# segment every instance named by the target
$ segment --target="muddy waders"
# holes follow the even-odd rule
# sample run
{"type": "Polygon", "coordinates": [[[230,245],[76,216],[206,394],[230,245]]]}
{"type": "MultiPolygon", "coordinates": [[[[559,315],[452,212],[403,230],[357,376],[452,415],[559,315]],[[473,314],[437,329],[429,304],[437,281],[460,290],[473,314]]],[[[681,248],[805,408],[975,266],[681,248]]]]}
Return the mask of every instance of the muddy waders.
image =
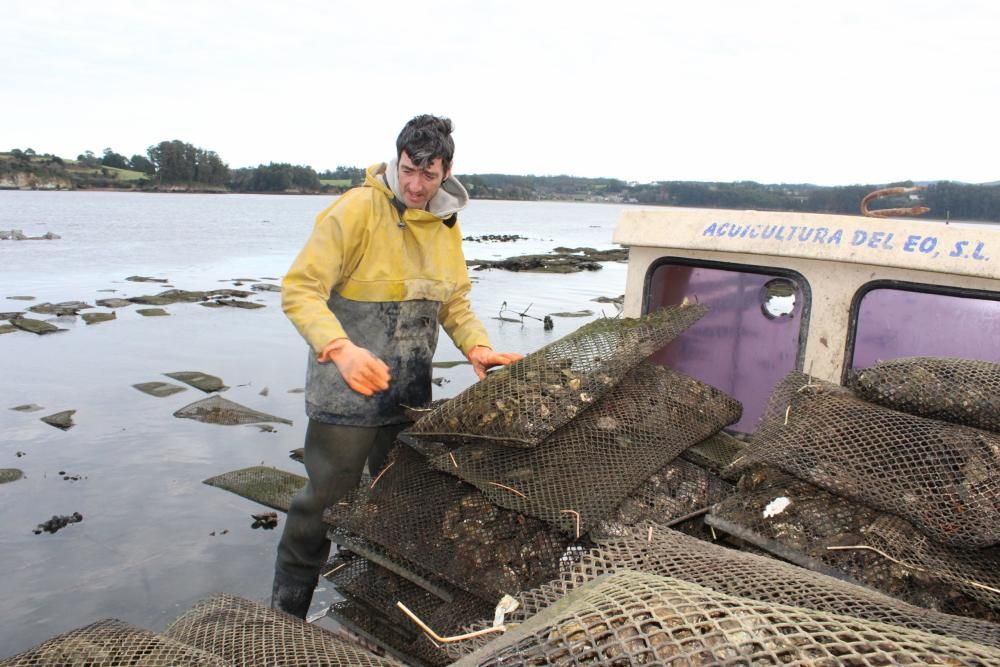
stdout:
{"type": "Polygon", "coordinates": [[[322,518],[324,509],[334,504],[358,486],[366,462],[373,477],[380,471],[397,435],[407,424],[398,424],[380,427],[362,427],[325,424],[310,419],[305,440],[305,465],[310,481],[292,500],[278,547],[271,607],[302,618],[306,616],[321,569],[329,557],[330,543],[326,537],[327,527],[322,518]]]}
{"type": "Polygon", "coordinates": [[[438,337],[439,302],[424,300],[397,302],[357,302],[332,293],[327,305],[337,315],[350,339],[359,342],[390,367],[391,387],[369,398],[350,389],[334,363],[318,363],[312,350],[308,358],[305,399],[308,424],[305,441],[305,465],[309,482],[292,500],[277,553],[271,606],[301,617],[306,616],[321,569],[329,556],[330,544],[326,537],[327,527],[322,520],[323,512],[357,487],[366,462],[373,477],[378,474],[398,433],[411,423],[403,406],[423,406],[431,401],[431,365],[438,337]]]}

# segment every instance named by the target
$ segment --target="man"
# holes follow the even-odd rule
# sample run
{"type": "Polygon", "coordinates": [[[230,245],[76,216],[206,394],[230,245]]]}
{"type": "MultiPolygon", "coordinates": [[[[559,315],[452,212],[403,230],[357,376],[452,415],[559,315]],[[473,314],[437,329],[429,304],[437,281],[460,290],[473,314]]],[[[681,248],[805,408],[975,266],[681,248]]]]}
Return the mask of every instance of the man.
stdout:
{"type": "Polygon", "coordinates": [[[321,513],[357,486],[366,460],[371,474],[378,474],[397,434],[409,424],[402,407],[426,405],[431,399],[431,367],[440,325],[469,360],[481,380],[487,368],[511,363],[523,355],[493,352],[483,325],[472,312],[467,295],[470,287],[456,214],[468,203],[468,192],[451,174],[454,149],[451,120],[422,114],[408,122],[396,140],[396,160],[369,168],[364,186],[351,189],[318,215],[314,231],[283,280],[283,310],[312,348],[307,371],[305,461],[309,482],[292,501],[277,553],[271,606],[304,618],[330,547],[321,513]]]}

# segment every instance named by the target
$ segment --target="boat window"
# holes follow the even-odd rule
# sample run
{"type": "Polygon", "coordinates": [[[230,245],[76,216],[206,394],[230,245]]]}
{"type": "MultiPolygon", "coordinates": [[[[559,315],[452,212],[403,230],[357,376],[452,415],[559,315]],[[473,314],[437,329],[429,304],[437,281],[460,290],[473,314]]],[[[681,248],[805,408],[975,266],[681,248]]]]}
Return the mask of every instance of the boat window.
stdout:
{"type": "Polygon", "coordinates": [[[667,259],[656,265],[650,273],[645,304],[646,313],[687,300],[708,305],[710,309],[706,315],[677,339],[653,356],[653,360],[708,383],[741,401],[743,405],[743,418],[729,429],[745,433],[754,432],[773,386],[789,372],[799,367],[808,316],[808,284],[800,274],[772,269],[699,262],[696,266],[689,261],[667,259]]]}
{"type": "Polygon", "coordinates": [[[1000,363],[1000,349],[995,342],[1000,339],[1000,302],[995,295],[941,290],[930,286],[900,285],[877,286],[869,286],[855,298],[853,340],[845,370],[845,377],[852,368],[867,368],[879,360],[916,356],[958,357],[1000,363]]]}

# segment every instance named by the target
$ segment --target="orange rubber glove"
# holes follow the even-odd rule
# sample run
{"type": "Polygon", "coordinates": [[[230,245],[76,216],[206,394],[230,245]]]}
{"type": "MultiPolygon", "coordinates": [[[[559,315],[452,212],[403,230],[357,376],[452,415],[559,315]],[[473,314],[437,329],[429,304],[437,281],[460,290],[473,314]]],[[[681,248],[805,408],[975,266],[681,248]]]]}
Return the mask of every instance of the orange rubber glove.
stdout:
{"type": "Polygon", "coordinates": [[[317,358],[320,363],[334,362],[349,387],[362,395],[371,396],[375,393],[388,389],[390,380],[389,367],[367,349],[355,345],[348,338],[339,338],[329,343],[321,352],[317,358]]]}
{"type": "Polygon", "coordinates": [[[474,371],[480,380],[486,378],[486,369],[501,365],[505,366],[515,361],[522,359],[523,355],[516,353],[499,353],[495,352],[490,348],[485,346],[477,345],[470,350],[467,357],[472,365],[474,371]]]}

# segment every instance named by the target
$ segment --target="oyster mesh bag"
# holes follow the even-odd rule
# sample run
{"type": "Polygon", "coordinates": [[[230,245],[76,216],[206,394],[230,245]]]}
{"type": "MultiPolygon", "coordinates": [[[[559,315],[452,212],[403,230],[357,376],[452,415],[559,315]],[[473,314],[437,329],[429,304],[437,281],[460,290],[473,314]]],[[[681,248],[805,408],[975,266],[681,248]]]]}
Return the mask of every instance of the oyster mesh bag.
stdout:
{"type": "Polygon", "coordinates": [[[456,663],[456,667],[472,665],[506,665],[597,664],[615,666],[677,664],[745,665],[824,664],[888,665],[899,664],[944,665],[963,664],[1000,665],[1000,649],[855,617],[733,596],[677,579],[633,571],[619,571],[584,584],[517,627],[456,663]]]}
{"type": "Polygon", "coordinates": [[[776,470],[756,465],[746,472],[734,494],[714,506],[707,521],[718,529],[733,534],[778,556],[814,570],[848,578],[915,605],[994,622],[1000,621],[1000,548],[966,549],[944,546],[930,540],[902,519],[859,504],[776,470]]]}
{"type": "Polygon", "coordinates": [[[1000,364],[983,361],[952,358],[912,357],[881,361],[866,369],[854,372],[850,382],[851,388],[864,399],[893,409],[921,416],[1000,432],[1000,364]]]}
{"type": "Polygon", "coordinates": [[[613,388],[629,370],[672,340],[707,312],[707,307],[702,305],[685,305],[665,308],[640,318],[603,318],[595,320],[528,355],[523,359],[489,374],[485,380],[478,382],[416,422],[410,431],[415,436],[447,441],[482,440],[515,447],[534,447],[613,388]]]}
{"type": "Polygon", "coordinates": [[[779,467],[797,477],[873,507],[902,516],[934,540],[954,546],[985,547],[1000,541],[1000,434],[906,414],[859,399],[842,387],[795,372],[783,379],[773,391],[760,428],[734,466],[741,468],[751,462],[765,462],[779,467]]]}
{"type": "MultiPolygon", "coordinates": [[[[875,622],[891,624],[1000,648],[1000,625],[921,608],[861,586],[855,585],[771,558],[734,550],[691,537],[653,522],[612,535],[594,538],[595,545],[556,581],[517,595],[519,607],[506,617],[508,622],[521,623],[562,598],[565,594],[602,575],[627,569],[670,577],[703,586],[719,592],[763,602],[780,603],[829,613],[849,615],[875,622]]],[[[492,637],[488,635],[445,648],[455,660],[486,643],[492,637]]],[[[492,616],[487,616],[470,628],[481,629],[492,625],[492,616]]]]}
{"type": "Polygon", "coordinates": [[[687,448],[740,418],[741,403],[708,385],[676,371],[642,361],[591,408],[562,427],[537,448],[523,449],[472,443],[428,457],[432,466],[473,484],[492,501],[504,507],[539,517],[577,539],[614,510],[628,493],[687,448]]]}
{"type": "Polygon", "coordinates": [[[386,620],[381,614],[364,603],[347,595],[344,600],[334,602],[327,611],[327,615],[348,631],[383,650],[404,665],[411,667],[427,667],[431,664],[413,654],[411,648],[415,640],[412,635],[403,636],[399,634],[397,628],[386,620]]]}
{"type": "Polygon", "coordinates": [[[721,476],[728,467],[742,452],[744,443],[726,432],[721,431],[681,452],[680,457],[713,473],[721,476]]]}
{"type": "Polygon", "coordinates": [[[115,619],[107,619],[66,633],[48,640],[38,646],[6,659],[0,659],[0,667],[119,667],[123,665],[141,665],[145,667],[225,667],[230,664],[222,658],[115,619]]]}
{"type": "Polygon", "coordinates": [[[305,477],[274,468],[263,466],[254,466],[221,474],[205,480],[204,484],[220,488],[280,511],[287,512],[293,497],[308,482],[305,477]]]}
{"type": "Polygon", "coordinates": [[[352,644],[328,631],[299,619],[248,600],[231,595],[218,593],[200,601],[174,621],[166,631],[165,636],[219,656],[234,665],[267,665],[271,667],[297,667],[301,665],[356,666],[380,666],[394,664],[378,657],[362,647],[352,644]]]}
{"type": "Polygon", "coordinates": [[[493,606],[461,590],[453,589],[451,602],[446,602],[415,584],[363,558],[348,558],[335,565],[336,571],[327,577],[344,596],[367,604],[399,630],[398,635],[408,635],[413,637],[408,645],[393,645],[396,650],[405,651],[429,664],[440,665],[448,664],[451,660],[436,644],[428,639],[411,619],[395,605],[402,603],[430,628],[443,637],[461,634],[463,627],[479,619],[492,616],[493,606]]]}
{"type": "Polygon", "coordinates": [[[733,485],[721,479],[710,472],[685,460],[676,459],[657,471],[626,497],[611,515],[597,526],[596,533],[615,534],[629,531],[632,526],[648,522],[670,525],[684,521],[732,494],[733,485]]]}
{"type": "Polygon", "coordinates": [[[362,489],[325,511],[324,520],[334,529],[330,539],[339,542],[338,533],[357,536],[376,544],[391,556],[414,563],[422,569],[492,603],[505,595],[534,586],[555,577],[570,540],[540,520],[496,506],[474,487],[450,475],[431,469],[424,458],[408,446],[397,446],[389,455],[385,468],[369,487],[362,489]]]}

